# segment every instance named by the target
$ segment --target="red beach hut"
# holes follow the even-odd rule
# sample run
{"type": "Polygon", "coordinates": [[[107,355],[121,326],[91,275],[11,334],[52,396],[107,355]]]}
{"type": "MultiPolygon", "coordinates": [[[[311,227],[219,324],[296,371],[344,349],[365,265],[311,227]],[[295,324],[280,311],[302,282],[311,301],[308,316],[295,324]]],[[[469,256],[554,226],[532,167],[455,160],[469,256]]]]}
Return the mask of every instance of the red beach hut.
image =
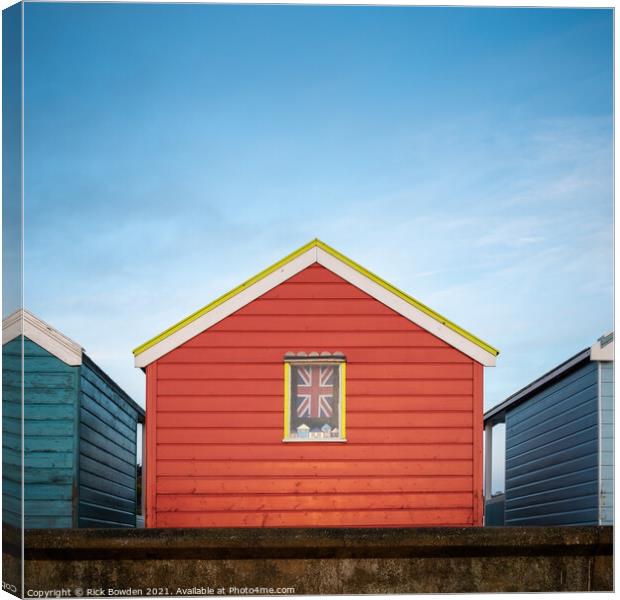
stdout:
{"type": "Polygon", "coordinates": [[[495,365],[497,350],[316,239],[134,350],[135,364],[146,371],[146,527],[194,527],[295,526],[306,527],[473,526],[483,524],[482,477],[483,367],[495,365]]]}

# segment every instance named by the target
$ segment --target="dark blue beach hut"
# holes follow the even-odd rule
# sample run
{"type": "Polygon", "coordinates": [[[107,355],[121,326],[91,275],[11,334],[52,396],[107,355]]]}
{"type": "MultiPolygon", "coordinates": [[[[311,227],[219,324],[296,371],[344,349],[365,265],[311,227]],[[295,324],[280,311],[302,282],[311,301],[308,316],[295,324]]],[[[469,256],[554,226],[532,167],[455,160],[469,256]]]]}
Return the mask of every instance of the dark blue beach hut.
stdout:
{"type": "Polygon", "coordinates": [[[137,428],[144,420],[144,411],[107,375],[88,357],[80,346],[27,311],[19,310],[3,321],[3,522],[20,527],[22,517],[22,442],[23,438],[24,524],[26,528],[87,527],[136,527],[139,502],[137,486],[137,428]],[[22,399],[22,363],[23,367],[23,406],[22,399]]]}
{"type": "Polygon", "coordinates": [[[614,345],[613,332],[600,338],[592,347],[584,349],[485,413],[485,525],[613,525],[613,434],[614,396],[613,385],[614,345]],[[505,424],[505,492],[491,495],[493,427],[499,424],[505,424]]]}

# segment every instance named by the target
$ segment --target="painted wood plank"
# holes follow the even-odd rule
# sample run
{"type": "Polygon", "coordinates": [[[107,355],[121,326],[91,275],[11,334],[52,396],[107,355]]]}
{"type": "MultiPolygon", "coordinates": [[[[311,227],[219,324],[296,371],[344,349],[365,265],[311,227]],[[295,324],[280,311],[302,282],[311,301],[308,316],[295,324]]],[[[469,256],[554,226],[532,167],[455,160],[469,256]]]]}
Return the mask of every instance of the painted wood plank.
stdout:
{"type": "MultiPolygon", "coordinates": [[[[267,427],[271,428],[282,427],[283,418],[281,413],[211,413],[189,412],[163,412],[158,415],[158,429],[167,427],[212,428],[232,428],[267,427]]],[[[348,415],[347,421],[350,428],[365,427],[389,428],[396,427],[429,427],[433,428],[446,427],[472,427],[472,412],[420,412],[402,412],[385,415],[381,413],[352,413],[348,415]]]]}
{"type": "Polygon", "coordinates": [[[288,350],[309,352],[318,349],[334,352],[341,351],[343,347],[351,346],[426,347],[447,347],[446,343],[424,331],[414,331],[384,332],[380,331],[352,332],[329,331],[323,332],[305,332],[303,338],[303,346],[300,347],[300,335],[296,332],[270,332],[267,339],[263,332],[227,332],[209,330],[185,343],[185,347],[189,348],[212,347],[263,347],[267,344],[283,347],[282,356],[288,350]]]}
{"type": "Polygon", "coordinates": [[[472,454],[472,446],[468,444],[415,444],[395,446],[356,445],[340,444],[335,448],[325,444],[287,444],[285,448],[281,448],[281,443],[248,446],[205,444],[158,444],[157,453],[160,460],[168,459],[181,460],[298,460],[302,461],[313,460],[423,460],[470,459],[472,454]]]}
{"type": "Polygon", "coordinates": [[[439,525],[447,521],[464,526],[473,524],[471,509],[445,509],[440,510],[426,509],[359,511],[297,511],[264,513],[260,512],[222,512],[218,513],[204,512],[189,513],[175,512],[158,512],[159,527],[289,527],[293,526],[314,527],[392,527],[419,525],[439,525]]]}
{"type": "Polygon", "coordinates": [[[80,461],[81,471],[87,471],[104,479],[120,483],[132,489],[134,488],[134,478],[126,474],[118,472],[117,470],[105,464],[98,462],[87,456],[82,455],[80,461]]]}
{"type": "Polygon", "coordinates": [[[424,476],[404,477],[400,476],[379,478],[329,477],[321,477],[306,479],[291,477],[286,478],[275,476],[269,476],[261,478],[238,478],[190,477],[168,477],[160,476],[157,480],[157,494],[209,494],[216,497],[221,494],[233,494],[246,496],[250,494],[303,494],[398,493],[447,492],[472,492],[472,478],[468,476],[424,476]]]}
{"type": "MultiPolygon", "coordinates": [[[[278,347],[193,347],[181,346],[161,358],[158,362],[159,366],[171,364],[229,364],[233,365],[266,364],[281,365],[285,351],[278,347]]],[[[449,347],[391,347],[387,346],[375,347],[362,347],[341,345],[339,349],[343,351],[350,363],[379,364],[458,363],[456,364],[470,363],[471,359],[457,350],[449,347]]]]}
{"type": "MultiPolygon", "coordinates": [[[[282,373],[282,361],[277,363],[240,365],[232,364],[161,364],[158,372],[160,381],[169,379],[178,380],[258,380],[280,380],[282,373]]],[[[382,379],[473,379],[473,369],[471,364],[389,364],[355,363],[350,365],[347,373],[349,381],[355,380],[382,379]]]]}
{"type": "MultiPolygon", "coordinates": [[[[280,411],[282,407],[282,395],[251,396],[160,396],[157,401],[158,410],[162,412],[180,412],[184,411],[197,412],[269,412],[280,411]]],[[[358,412],[386,412],[427,411],[439,410],[446,411],[462,411],[471,410],[472,404],[472,396],[464,395],[436,396],[367,396],[347,397],[347,414],[358,412]]]]}
{"type": "Polygon", "coordinates": [[[265,299],[287,299],[291,298],[298,299],[312,298],[329,299],[367,299],[371,298],[367,293],[341,280],[340,282],[334,283],[316,283],[306,284],[302,283],[298,284],[285,282],[260,296],[265,299]]]}
{"type": "MultiPolygon", "coordinates": [[[[363,315],[307,315],[304,319],[304,331],[320,332],[338,330],[344,332],[367,331],[422,331],[419,326],[401,316],[394,314],[375,315],[372,320],[363,315]]],[[[211,331],[223,331],[236,332],[257,331],[270,333],[274,331],[297,331],[299,327],[299,318],[295,315],[250,315],[236,314],[231,317],[223,320],[212,326],[211,331]]]]}
{"type": "Polygon", "coordinates": [[[136,516],[134,511],[124,511],[117,508],[111,508],[104,506],[96,505],[92,505],[88,502],[82,501],[80,505],[80,519],[89,519],[105,522],[105,527],[110,527],[114,524],[122,524],[135,526],[136,516]]]}
{"type": "Polygon", "coordinates": [[[105,413],[110,416],[113,422],[121,423],[126,426],[131,431],[136,421],[135,413],[133,416],[120,409],[112,399],[105,393],[88,381],[83,378],[81,382],[83,396],[87,401],[90,410],[96,414],[105,413]]]}
{"type": "MultiPolygon", "coordinates": [[[[44,469],[37,467],[33,467],[26,465],[24,468],[24,480],[25,484],[36,483],[41,483],[62,484],[71,485],[73,476],[73,469],[65,468],[57,468],[52,472],[48,469],[44,469]]],[[[6,464],[3,468],[3,477],[21,484],[21,465],[14,465],[6,464]]]]}
{"type": "Polygon", "coordinates": [[[127,440],[131,444],[135,443],[136,432],[125,424],[118,421],[109,413],[92,404],[91,398],[83,394],[82,399],[81,421],[89,426],[93,430],[102,432],[105,436],[117,440],[119,444],[123,440],[127,440]]]}
{"type": "Polygon", "coordinates": [[[107,491],[103,491],[99,489],[93,489],[84,485],[80,485],[80,497],[81,501],[86,502],[92,505],[116,509],[135,514],[136,506],[135,497],[127,498],[115,493],[106,486],[107,491]]]}
{"type": "MultiPolygon", "coordinates": [[[[362,380],[350,378],[347,382],[347,394],[351,396],[360,395],[370,395],[375,396],[379,394],[408,396],[413,395],[440,395],[453,394],[457,395],[472,394],[472,379],[458,380],[392,380],[386,379],[362,380]]],[[[281,391],[282,380],[237,380],[232,384],[227,380],[179,380],[158,380],[159,395],[181,395],[224,396],[228,394],[253,396],[260,395],[274,395],[281,391]]]]}
{"type": "Polygon", "coordinates": [[[119,472],[124,473],[132,478],[135,477],[135,457],[133,457],[134,460],[130,462],[119,457],[107,449],[100,448],[81,439],[80,449],[82,456],[86,456],[92,459],[105,464],[119,472]]]}
{"type": "MultiPolygon", "coordinates": [[[[394,429],[362,428],[358,427],[347,433],[348,445],[354,445],[358,443],[366,444],[371,443],[377,446],[407,443],[451,443],[468,444],[472,443],[472,428],[402,428],[394,429]]],[[[250,428],[235,430],[233,435],[227,429],[212,429],[161,428],[158,432],[158,439],[160,444],[204,444],[237,443],[241,445],[248,445],[279,442],[282,437],[282,427],[260,429],[250,428]]]]}
{"type": "Polygon", "coordinates": [[[45,528],[70,528],[72,525],[72,516],[31,516],[25,515],[25,527],[28,528],[38,529],[45,528]]]}
{"type": "Polygon", "coordinates": [[[244,316],[249,315],[287,315],[292,313],[299,315],[359,315],[370,317],[395,314],[390,308],[375,300],[366,298],[352,299],[296,298],[290,298],[285,300],[269,298],[263,296],[242,308],[235,314],[244,316]]]}
{"type": "Polygon", "coordinates": [[[106,436],[103,432],[94,430],[82,421],[80,431],[80,439],[88,442],[102,448],[107,448],[115,455],[125,459],[129,462],[135,462],[135,443],[120,436],[112,437],[106,436]]]}
{"type": "Polygon", "coordinates": [[[300,494],[284,495],[252,495],[248,496],[226,495],[163,495],[159,500],[159,510],[167,512],[228,511],[332,510],[397,509],[443,508],[472,508],[472,500],[471,493],[465,492],[458,493],[450,492],[448,493],[385,494],[304,495],[300,494]]]}
{"type": "Polygon", "coordinates": [[[377,477],[402,475],[407,476],[418,475],[422,476],[433,475],[472,475],[472,461],[462,460],[394,461],[316,461],[299,463],[298,461],[215,461],[197,460],[193,461],[177,460],[167,460],[159,458],[158,463],[158,474],[162,476],[166,475],[183,476],[204,476],[209,475],[217,477],[224,476],[259,476],[282,475],[303,477],[350,476],[373,476],[377,477]]]}
{"type": "Polygon", "coordinates": [[[124,485],[124,484],[117,481],[112,481],[108,478],[97,475],[84,470],[82,470],[80,474],[80,483],[82,487],[87,487],[91,489],[100,491],[104,490],[115,497],[131,501],[135,498],[135,492],[133,486],[124,485]]]}
{"type": "Polygon", "coordinates": [[[570,502],[576,498],[589,497],[597,493],[596,480],[590,479],[582,483],[568,485],[563,487],[555,486],[552,490],[546,489],[536,494],[529,494],[518,496],[513,493],[511,495],[511,510],[520,509],[525,509],[539,505],[548,506],[553,502],[564,501],[570,502]]]}

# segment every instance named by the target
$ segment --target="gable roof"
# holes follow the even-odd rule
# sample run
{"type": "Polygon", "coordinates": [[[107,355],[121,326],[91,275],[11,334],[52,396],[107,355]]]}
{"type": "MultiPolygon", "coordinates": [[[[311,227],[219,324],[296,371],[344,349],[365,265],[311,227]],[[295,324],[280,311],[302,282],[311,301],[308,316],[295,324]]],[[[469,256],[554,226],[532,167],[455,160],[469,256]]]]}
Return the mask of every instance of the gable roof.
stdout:
{"type": "Polygon", "coordinates": [[[22,334],[68,365],[75,366],[82,364],[83,348],[78,344],[60,332],[25,309],[19,309],[2,321],[2,344],[6,344],[22,334]]]}
{"type": "Polygon", "coordinates": [[[514,408],[548,386],[556,382],[567,373],[590,361],[601,362],[614,361],[614,332],[612,331],[602,336],[590,347],[584,349],[530,383],[487,411],[484,415],[484,421],[493,423],[504,422],[506,411],[514,408]]]}
{"type": "Polygon", "coordinates": [[[315,239],[235,288],[133,350],[136,368],[146,366],[231,314],[312,264],[318,263],[389,307],[485,366],[494,366],[499,351],[420,302],[395,287],[319,240],[315,239]]]}

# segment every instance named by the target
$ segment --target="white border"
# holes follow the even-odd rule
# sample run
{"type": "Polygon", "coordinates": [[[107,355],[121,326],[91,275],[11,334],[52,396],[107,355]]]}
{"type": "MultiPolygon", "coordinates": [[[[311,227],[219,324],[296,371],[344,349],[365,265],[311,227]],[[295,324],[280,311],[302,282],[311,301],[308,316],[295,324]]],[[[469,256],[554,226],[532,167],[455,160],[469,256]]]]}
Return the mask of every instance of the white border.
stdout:
{"type": "Polygon", "coordinates": [[[143,368],[181,345],[314,263],[318,263],[395,311],[478,362],[485,366],[495,366],[497,360],[495,356],[422,311],[331,254],[318,247],[312,247],[277,270],[258,281],[143,352],[135,356],[135,367],[143,368]]]}
{"type": "Polygon", "coordinates": [[[2,321],[2,340],[3,346],[22,334],[70,366],[77,366],[82,364],[83,348],[78,344],[26,310],[20,308],[2,321]]]}
{"type": "MultiPolygon", "coordinates": [[[[602,347],[601,340],[600,338],[590,349],[590,361],[614,361],[614,341],[613,339],[603,346],[602,347]]],[[[607,337],[611,334],[607,334],[603,338],[607,337]]]]}

